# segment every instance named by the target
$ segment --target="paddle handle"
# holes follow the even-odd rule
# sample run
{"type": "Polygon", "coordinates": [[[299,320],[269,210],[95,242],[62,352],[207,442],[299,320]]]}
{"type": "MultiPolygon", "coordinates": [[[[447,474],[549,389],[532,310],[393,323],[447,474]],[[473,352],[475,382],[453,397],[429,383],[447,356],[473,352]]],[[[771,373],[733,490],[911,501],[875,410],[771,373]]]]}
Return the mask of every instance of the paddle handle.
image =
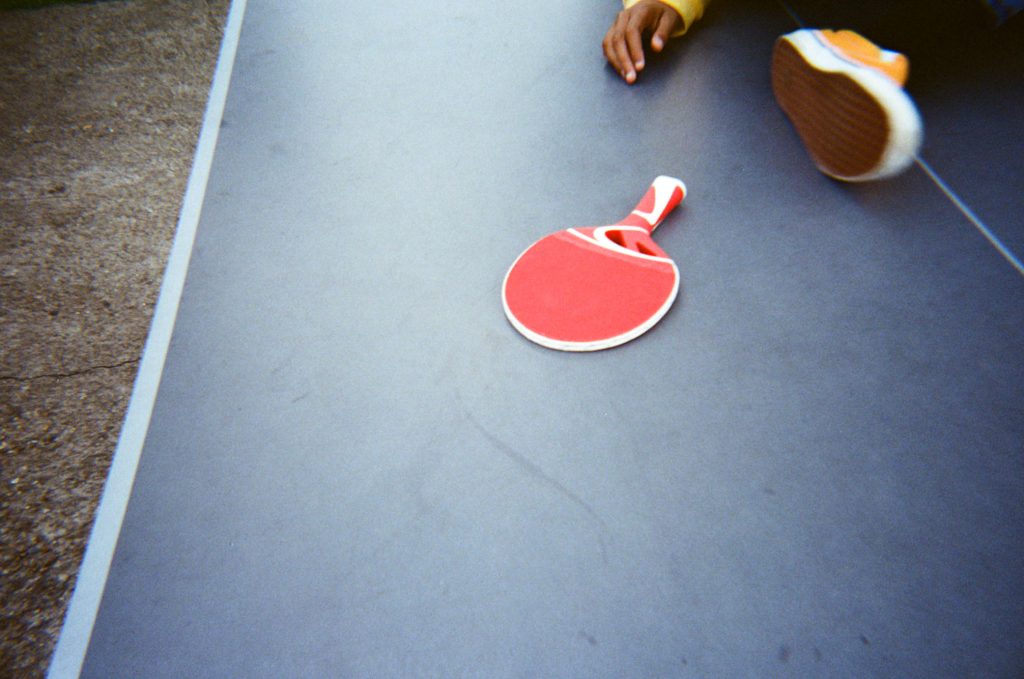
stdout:
{"type": "Polygon", "coordinates": [[[681,180],[667,176],[659,176],[654,180],[646,193],[633,211],[616,225],[621,226],[639,226],[644,228],[650,233],[659,225],[670,212],[682,202],[686,194],[685,184],[681,180]]]}

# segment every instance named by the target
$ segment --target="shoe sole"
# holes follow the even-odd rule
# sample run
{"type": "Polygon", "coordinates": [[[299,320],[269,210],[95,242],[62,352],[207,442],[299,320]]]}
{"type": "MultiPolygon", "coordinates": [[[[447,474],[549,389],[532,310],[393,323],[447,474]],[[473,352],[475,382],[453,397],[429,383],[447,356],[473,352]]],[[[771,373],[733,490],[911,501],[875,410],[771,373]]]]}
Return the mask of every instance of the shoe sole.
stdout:
{"type": "Polygon", "coordinates": [[[900,86],[887,76],[842,57],[812,30],[801,30],[781,37],[776,41],[772,62],[772,84],[777,102],[793,124],[817,166],[823,173],[842,181],[866,181],[892,176],[904,170],[912,163],[921,143],[922,125],[916,107],[900,86]]]}

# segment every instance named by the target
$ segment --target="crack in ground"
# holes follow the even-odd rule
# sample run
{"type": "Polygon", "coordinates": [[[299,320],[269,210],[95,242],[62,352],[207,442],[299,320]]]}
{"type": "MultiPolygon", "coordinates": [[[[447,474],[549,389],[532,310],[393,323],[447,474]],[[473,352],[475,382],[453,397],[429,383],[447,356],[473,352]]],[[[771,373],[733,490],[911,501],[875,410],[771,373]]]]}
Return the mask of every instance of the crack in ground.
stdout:
{"type": "Polygon", "coordinates": [[[138,363],[140,361],[139,357],[112,364],[102,364],[60,373],[46,373],[29,376],[0,375],[0,381],[19,382],[28,382],[43,379],[59,379],[79,376],[102,370],[112,370],[138,363]]]}

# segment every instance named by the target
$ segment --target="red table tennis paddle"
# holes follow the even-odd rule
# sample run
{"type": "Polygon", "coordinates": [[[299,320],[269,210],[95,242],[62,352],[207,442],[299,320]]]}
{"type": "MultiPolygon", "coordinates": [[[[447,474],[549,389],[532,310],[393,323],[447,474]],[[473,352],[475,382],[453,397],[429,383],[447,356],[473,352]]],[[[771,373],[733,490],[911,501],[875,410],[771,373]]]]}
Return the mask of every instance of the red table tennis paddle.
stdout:
{"type": "Polygon", "coordinates": [[[502,294],[505,313],[512,325],[528,339],[549,348],[566,351],[591,351],[613,347],[634,339],[655,325],[669,309],[679,292],[679,271],[674,263],[649,236],[657,226],[685,197],[686,187],[679,179],[661,176],[655,179],[644,197],[630,215],[614,225],[565,229],[540,239],[524,251],[511,266],[504,280],[502,294]]]}

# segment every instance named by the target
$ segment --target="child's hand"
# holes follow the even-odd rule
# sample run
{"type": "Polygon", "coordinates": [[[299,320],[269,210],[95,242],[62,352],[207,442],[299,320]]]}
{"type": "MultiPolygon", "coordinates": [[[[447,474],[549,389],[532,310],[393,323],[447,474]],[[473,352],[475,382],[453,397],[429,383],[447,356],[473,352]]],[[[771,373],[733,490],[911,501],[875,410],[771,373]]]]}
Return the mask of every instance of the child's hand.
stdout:
{"type": "Polygon", "coordinates": [[[656,52],[661,52],[670,35],[682,25],[682,18],[674,9],[656,0],[641,0],[637,4],[619,13],[615,21],[604,38],[603,47],[606,58],[627,83],[635,82],[638,72],[644,68],[643,35],[651,33],[651,48],[656,52]]]}

